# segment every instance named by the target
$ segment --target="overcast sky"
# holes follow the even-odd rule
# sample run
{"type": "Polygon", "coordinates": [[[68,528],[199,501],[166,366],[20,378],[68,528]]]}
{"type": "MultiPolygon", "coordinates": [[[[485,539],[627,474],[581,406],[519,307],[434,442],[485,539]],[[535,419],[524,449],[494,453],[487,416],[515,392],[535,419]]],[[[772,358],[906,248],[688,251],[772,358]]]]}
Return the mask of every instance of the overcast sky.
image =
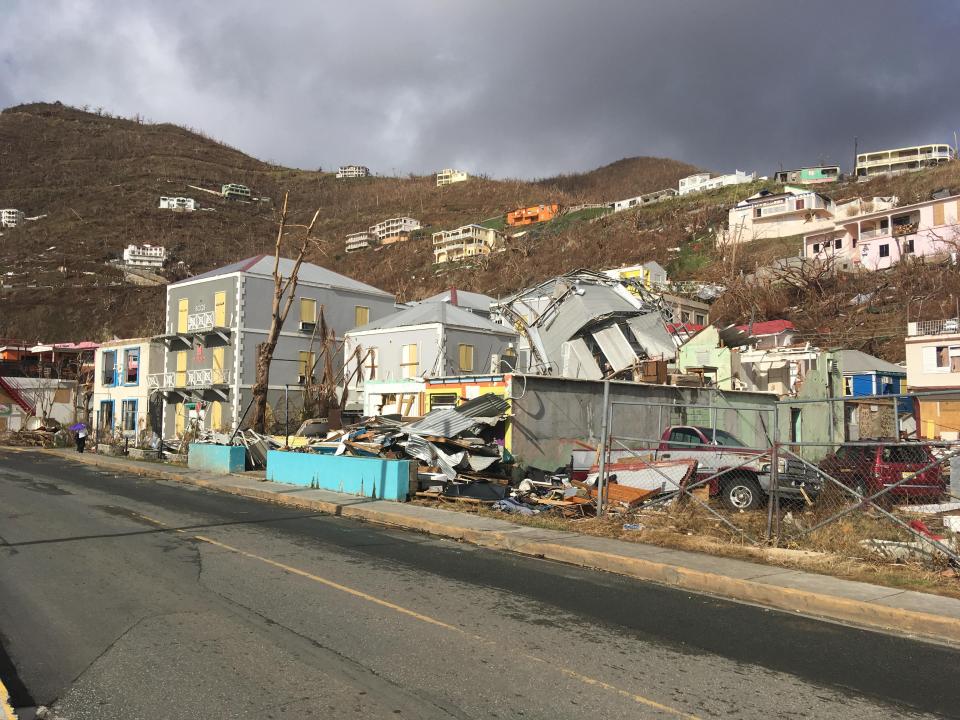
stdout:
{"type": "Polygon", "coordinates": [[[191,126],[259,158],[307,169],[361,163],[379,174],[423,173],[450,166],[499,177],[537,177],[593,168],[633,154],[671,157],[716,171],[748,170],[768,174],[779,168],[826,162],[851,167],[855,135],[862,150],[952,140],[960,124],[960,98],[954,73],[960,65],[960,2],[956,0],[477,0],[276,0],[184,1],[4,0],[0,37],[0,106],[51,100],[191,126]]]}

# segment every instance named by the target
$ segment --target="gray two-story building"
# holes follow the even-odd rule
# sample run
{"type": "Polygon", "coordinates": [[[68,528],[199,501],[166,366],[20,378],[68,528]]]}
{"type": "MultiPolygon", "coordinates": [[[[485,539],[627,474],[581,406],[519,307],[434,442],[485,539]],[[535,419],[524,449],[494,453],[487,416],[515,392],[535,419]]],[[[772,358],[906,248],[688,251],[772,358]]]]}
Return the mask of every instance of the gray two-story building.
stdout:
{"type": "MultiPolygon", "coordinates": [[[[265,340],[270,329],[273,292],[273,255],[258,255],[167,286],[165,333],[157,338],[165,344],[164,369],[147,377],[151,392],[160,393],[164,400],[163,437],[180,436],[188,425],[225,431],[234,430],[251,400],[256,371],[257,346],[265,340]]],[[[291,416],[303,405],[300,390],[308,375],[317,376],[314,366],[319,364],[320,340],[313,335],[321,314],[340,342],[347,331],[397,312],[393,295],[315,264],[305,263],[300,268],[294,301],[277,343],[269,377],[268,403],[275,409],[282,408],[285,388],[289,388],[291,416]]],[[[278,269],[286,277],[292,272],[295,261],[281,258],[278,269]]],[[[343,363],[339,355],[335,367],[343,363]]]]}

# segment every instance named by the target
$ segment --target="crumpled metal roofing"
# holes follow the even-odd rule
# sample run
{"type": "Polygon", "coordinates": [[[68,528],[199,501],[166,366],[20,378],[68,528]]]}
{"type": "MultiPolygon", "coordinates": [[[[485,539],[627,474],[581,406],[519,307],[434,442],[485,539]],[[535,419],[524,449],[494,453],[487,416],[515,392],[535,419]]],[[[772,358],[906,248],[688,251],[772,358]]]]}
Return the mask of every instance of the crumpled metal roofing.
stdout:
{"type": "Polygon", "coordinates": [[[456,408],[434,410],[418,421],[401,428],[409,434],[448,437],[454,437],[480,423],[493,424],[508,408],[508,403],[504,398],[493,393],[487,393],[456,408]]]}

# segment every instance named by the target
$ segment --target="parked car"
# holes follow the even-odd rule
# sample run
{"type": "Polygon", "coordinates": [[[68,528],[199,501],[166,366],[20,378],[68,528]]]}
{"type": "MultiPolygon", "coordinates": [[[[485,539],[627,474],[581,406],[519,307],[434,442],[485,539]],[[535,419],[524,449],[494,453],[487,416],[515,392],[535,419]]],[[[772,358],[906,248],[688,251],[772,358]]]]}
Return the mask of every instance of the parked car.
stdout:
{"type": "Polygon", "coordinates": [[[925,501],[938,500],[946,491],[947,479],[930,448],[918,442],[906,442],[890,439],[886,440],[865,440],[863,444],[844,443],[833,453],[824,458],[819,465],[827,474],[864,496],[872,495],[886,488],[892,488],[886,494],[893,499],[902,500],[920,499],[925,501]],[[893,487],[896,483],[907,477],[911,479],[893,487]]]}
{"type": "MultiPolygon", "coordinates": [[[[771,470],[769,453],[763,450],[748,448],[743,442],[727,431],[697,426],[671,426],[664,430],[656,455],[657,460],[694,459],[698,462],[697,478],[702,479],[721,473],[709,481],[710,496],[719,498],[729,510],[754,510],[766,504],[770,486],[771,470]]],[[[819,494],[822,479],[816,471],[797,459],[779,458],[777,468],[779,495],[784,498],[801,499],[805,493],[811,500],[819,494]]]]}

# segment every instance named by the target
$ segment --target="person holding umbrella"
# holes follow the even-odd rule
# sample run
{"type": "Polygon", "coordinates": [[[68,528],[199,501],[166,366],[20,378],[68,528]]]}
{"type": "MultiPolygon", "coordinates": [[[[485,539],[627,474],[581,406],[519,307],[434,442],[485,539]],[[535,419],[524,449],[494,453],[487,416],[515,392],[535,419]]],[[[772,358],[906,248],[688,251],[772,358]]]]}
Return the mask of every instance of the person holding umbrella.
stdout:
{"type": "Polygon", "coordinates": [[[87,426],[81,422],[69,427],[69,429],[75,432],[75,439],[77,451],[79,453],[83,453],[87,436],[87,426]]]}

